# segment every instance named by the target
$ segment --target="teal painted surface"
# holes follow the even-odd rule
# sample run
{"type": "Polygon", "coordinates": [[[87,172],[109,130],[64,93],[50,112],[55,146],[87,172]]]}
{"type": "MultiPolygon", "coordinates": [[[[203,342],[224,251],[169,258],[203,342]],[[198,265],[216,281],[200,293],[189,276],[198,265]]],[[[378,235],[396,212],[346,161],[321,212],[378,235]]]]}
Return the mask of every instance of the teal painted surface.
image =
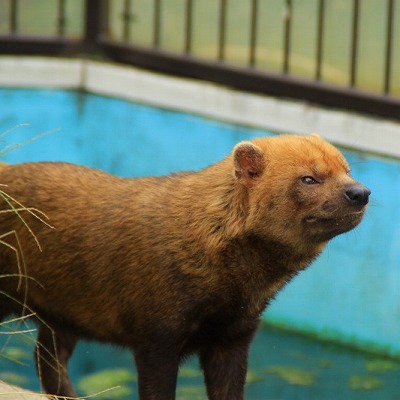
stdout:
{"type": "MultiPolygon", "coordinates": [[[[183,170],[195,170],[221,159],[238,141],[272,133],[261,130],[240,127],[187,114],[158,109],[114,99],[65,91],[2,89],[0,93],[0,133],[22,123],[30,123],[29,127],[18,128],[4,137],[5,143],[18,142],[56,128],[60,129],[9,154],[4,160],[12,162],[35,160],[63,160],[100,168],[122,176],[134,176],[160,174],[183,170]]],[[[266,318],[274,323],[309,331],[317,334],[371,347],[400,356],[400,210],[400,161],[392,159],[386,159],[359,152],[344,151],[352,167],[354,177],[373,189],[371,207],[363,223],[354,231],[333,240],[322,255],[312,267],[302,273],[281,292],[266,313],[266,318]]]]}
{"type": "MultiPolygon", "coordinates": [[[[332,344],[315,340],[288,332],[267,328],[261,329],[251,347],[248,378],[245,393],[245,400],[399,400],[400,382],[398,376],[400,369],[400,361],[388,359],[332,344]]],[[[70,375],[79,395],[86,396],[120,385],[122,389],[113,390],[104,397],[94,395],[94,399],[102,399],[137,400],[137,382],[135,370],[130,353],[109,346],[80,342],[70,362],[70,375]]],[[[35,373],[32,354],[33,346],[25,343],[17,345],[16,339],[7,345],[5,353],[13,357],[14,363],[0,358],[0,378],[33,390],[39,390],[38,380],[35,373]]],[[[191,358],[180,369],[177,391],[177,400],[206,400],[203,378],[196,358],[191,358]]]]}
{"type": "Polygon", "coordinates": [[[28,90],[2,89],[0,93],[0,133],[23,123],[30,123],[29,127],[23,126],[16,129],[5,137],[5,144],[18,143],[48,131],[58,130],[9,154],[4,160],[12,162],[48,160],[62,160],[99,168],[123,176],[157,175],[184,170],[196,170],[217,161],[226,155],[237,142],[268,133],[262,131],[250,130],[208,120],[194,116],[136,104],[125,101],[70,91],[28,90]]]}

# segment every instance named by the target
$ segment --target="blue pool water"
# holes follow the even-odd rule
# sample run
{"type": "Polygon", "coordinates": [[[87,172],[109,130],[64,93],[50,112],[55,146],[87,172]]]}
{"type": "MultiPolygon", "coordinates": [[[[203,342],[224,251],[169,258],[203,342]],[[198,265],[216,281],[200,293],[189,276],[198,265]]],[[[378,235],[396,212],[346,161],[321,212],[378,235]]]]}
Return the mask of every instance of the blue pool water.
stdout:
{"type": "MultiPolygon", "coordinates": [[[[75,91],[7,89],[0,89],[0,133],[11,131],[1,137],[0,147],[6,152],[15,144],[22,143],[40,135],[45,135],[5,155],[2,160],[9,162],[48,160],[73,162],[102,169],[121,176],[159,175],[182,170],[194,170],[207,166],[228,154],[237,142],[259,136],[272,135],[272,132],[229,124],[193,115],[75,91]]],[[[371,207],[365,220],[357,230],[334,240],[313,267],[301,274],[279,295],[266,314],[266,319],[272,323],[306,331],[323,337],[332,338],[375,349],[391,355],[400,356],[400,223],[400,212],[398,206],[400,198],[400,164],[398,160],[382,158],[364,153],[346,150],[345,154],[352,166],[354,176],[372,189],[373,194],[371,207]]],[[[270,329],[261,331],[253,348],[251,383],[247,390],[247,399],[331,399],[335,398],[391,399],[392,394],[400,392],[395,376],[398,364],[381,363],[383,370],[371,372],[368,366],[371,358],[361,353],[347,352],[270,329]]],[[[133,365],[130,354],[106,347],[83,343],[77,350],[71,364],[71,374],[77,383],[83,376],[107,368],[118,368],[115,381],[126,379],[125,371],[133,365]]],[[[33,367],[22,367],[26,363],[30,363],[31,344],[14,344],[14,340],[5,347],[0,360],[0,379],[11,381],[25,380],[26,386],[37,390],[37,381],[25,371],[33,371],[33,367]],[[6,364],[4,354],[15,361],[6,364]]],[[[183,370],[181,398],[197,399],[200,379],[193,364],[183,370]]]]}
{"type": "Polygon", "coordinates": [[[14,162],[48,160],[68,161],[102,169],[121,176],[159,175],[182,170],[195,170],[216,162],[227,154],[237,142],[272,133],[265,131],[245,128],[210,120],[192,115],[138,104],[122,100],[73,91],[47,90],[31,90],[1,89],[0,94],[0,133],[16,128],[3,138],[4,145],[23,142],[33,137],[49,132],[49,134],[22,147],[6,156],[3,160],[14,162]],[[17,126],[26,123],[30,126],[17,126]]]}

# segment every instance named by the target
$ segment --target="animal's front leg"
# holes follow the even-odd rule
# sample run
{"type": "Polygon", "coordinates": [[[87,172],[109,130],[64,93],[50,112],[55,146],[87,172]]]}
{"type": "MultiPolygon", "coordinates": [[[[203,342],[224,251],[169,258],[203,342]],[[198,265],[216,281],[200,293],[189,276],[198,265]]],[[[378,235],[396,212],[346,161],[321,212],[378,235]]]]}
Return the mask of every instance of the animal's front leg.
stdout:
{"type": "Polygon", "coordinates": [[[248,349],[250,340],[246,340],[235,343],[231,343],[212,347],[205,350],[200,354],[200,360],[204,373],[208,396],[209,400],[243,400],[244,396],[244,387],[246,378],[248,354],[248,349]]]}
{"type": "Polygon", "coordinates": [[[38,372],[43,388],[47,394],[56,395],[62,397],[69,397],[73,398],[77,397],[74,389],[70,381],[67,370],[67,363],[75,347],[77,339],[70,334],[52,329],[47,325],[40,323],[39,328],[36,348],[35,353],[35,360],[38,372]]]}
{"type": "Polygon", "coordinates": [[[177,376],[178,372],[179,360],[177,353],[168,350],[164,348],[157,348],[145,346],[134,352],[138,374],[139,396],[139,400],[174,400],[175,396],[177,376]]]}

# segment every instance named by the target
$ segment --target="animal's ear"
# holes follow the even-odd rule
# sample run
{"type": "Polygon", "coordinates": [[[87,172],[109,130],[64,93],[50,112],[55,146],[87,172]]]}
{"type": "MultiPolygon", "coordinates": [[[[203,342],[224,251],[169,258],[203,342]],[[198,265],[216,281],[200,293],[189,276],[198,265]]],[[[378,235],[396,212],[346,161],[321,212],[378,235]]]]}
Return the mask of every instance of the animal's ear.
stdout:
{"type": "Polygon", "coordinates": [[[265,163],[264,162],[264,154],[260,147],[250,142],[240,142],[234,147],[233,152],[233,156],[235,172],[235,176],[244,183],[250,183],[254,179],[258,177],[263,172],[265,163]]]}
{"type": "Polygon", "coordinates": [[[310,136],[315,138],[322,139],[322,137],[317,133],[313,133],[311,134],[310,135],[310,136]]]}

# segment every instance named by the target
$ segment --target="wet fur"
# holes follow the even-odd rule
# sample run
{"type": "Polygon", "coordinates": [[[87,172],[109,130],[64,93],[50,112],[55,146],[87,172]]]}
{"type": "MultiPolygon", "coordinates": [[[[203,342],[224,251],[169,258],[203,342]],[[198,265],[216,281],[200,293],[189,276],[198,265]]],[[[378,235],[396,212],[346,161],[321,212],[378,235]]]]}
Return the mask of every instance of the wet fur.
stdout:
{"type": "MultiPolygon", "coordinates": [[[[230,155],[218,163],[198,172],[136,179],[122,179],[97,170],[64,163],[32,163],[0,167],[0,183],[7,185],[4,190],[27,207],[34,207],[46,213],[53,230],[25,211],[20,212],[40,242],[41,252],[30,233],[14,213],[0,214],[0,232],[16,231],[23,250],[28,279],[0,278],[0,318],[22,313],[21,302],[38,315],[39,337],[36,357],[43,387],[46,392],[63,396],[76,396],[66,371],[68,360],[80,338],[112,343],[132,349],[138,367],[140,400],[170,400],[175,398],[176,376],[180,360],[193,353],[198,353],[204,373],[209,400],[242,400],[246,373],[248,348],[257,328],[262,312],[280,288],[315,259],[329,239],[355,227],[360,221],[366,205],[351,207],[343,197],[343,191],[351,185],[358,185],[348,174],[349,166],[339,151],[316,135],[304,137],[283,135],[275,138],[264,138],[238,144],[230,155]],[[315,175],[324,183],[312,188],[302,183],[301,176],[315,175]],[[321,218],[314,224],[314,214],[321,218]]],[[[18,274],[15,253],[0,245],[0,275],[18,274]]],[[[13,247],[17,245],[14,236],[6,238],[13,247]]],[[[0,209],[9,208],[5,202],[0,209]]]]}

